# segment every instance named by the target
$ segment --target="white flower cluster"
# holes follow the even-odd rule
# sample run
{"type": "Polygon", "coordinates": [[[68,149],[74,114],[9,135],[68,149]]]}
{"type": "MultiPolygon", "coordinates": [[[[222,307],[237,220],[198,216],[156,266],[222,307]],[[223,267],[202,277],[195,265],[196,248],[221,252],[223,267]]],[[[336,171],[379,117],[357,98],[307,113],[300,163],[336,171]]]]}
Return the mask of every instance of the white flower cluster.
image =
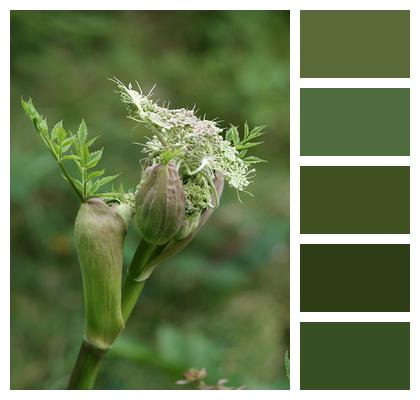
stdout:
{"type": "Polygon", "coordinates": [[[114,80],[117,84],[123,101],[128,107],[130,118],[147,126],[153,134],[142,147],[146,157],[146,165],[164,161],[173,160],[178,164],[182,177],[187,200],[187,213],[194,214],[210,206],[215,206],[211,201],[214,190],[213,180],[216,172],[222,173],[228,184],[239,191],[244,191],[249,184],[251,176],[255,170],[250,168],[239,156],[238,152],[232,144],[221,136],[223,129],[219,128],[216,122],[196,117],[194,110],[184,109],[171,109],[160,106],[149,98],[151,94],[144,95],[140,87],[136,90],[130,85],[126,86],[118,80],[114,80]]]}

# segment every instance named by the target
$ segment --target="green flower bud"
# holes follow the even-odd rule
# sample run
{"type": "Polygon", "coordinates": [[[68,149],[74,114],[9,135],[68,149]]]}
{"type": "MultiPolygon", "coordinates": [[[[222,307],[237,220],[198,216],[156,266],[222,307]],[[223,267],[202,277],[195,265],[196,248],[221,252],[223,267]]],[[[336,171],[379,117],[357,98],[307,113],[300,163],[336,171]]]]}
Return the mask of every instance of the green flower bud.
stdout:
{"type": "Polygon", "coordinates": [[[186,216],[186,217],[183,224],[180,229],[174,237],[174,240],[177,241],[185,239],[188,236],[194,231],[195,231],[198,226],[199,222],[200,222],[201,214],[197,214],[197,215],[190,216],[186,216]]]}
{"type": "MultiPolygon", "coordinates": [[[[191,229],[188,235],[174,240],[170,243],[154,258],[153,258],[145,268],[138,280],[141,281],[146,280],[150,276],[154,269],[159,263],[183,250],[192,240],[201,228],[207,221],[215,210],[214,208],[208,208],[199,216],[197,225],[193,228],[191,224],[191,229]]],[[[214,181],[214,185],[216,190],[215,196],[220,200],[223,192],[224,184],[224,179],[223,174],[217,173],[214,181]]],[[[212,199],[216,202],[215,198],[212,199]]]]}
{"type": "Polygon", "coordinates": [[[136,222],[139,229],[144,240],[149,243],[158,245],[165,244],[173,238],[183,225],[185,217],[185,196],[181,181],[175,163],[170,162],[167,164],[157,164],[149,168],[147,172],[148,174],[141,186],[136,197],[136,222]]]}
{"type": "Polygon", "coordinates": [[[85,340],[99,348],[108,349],[125,326],[121,311],[121,288],[123,257],[123,244],[129,218],[128,212],[124,207],[116,206],[109,207],[104,201],[98,198],[91,198],[81,205],[75,223],[75,242],[82,273],[85,305],[85,340]]]}
{"type": "Polygon", "coordinates": [[[119,204],[115,204],[110,207],[114,210],[115,210],[116,214],[120,216],[123,221],[124,222],[126,231],[127,231],[132,218],[133,213],[132,209],[130,205],[126,203],[121,203],[119,204]]]}

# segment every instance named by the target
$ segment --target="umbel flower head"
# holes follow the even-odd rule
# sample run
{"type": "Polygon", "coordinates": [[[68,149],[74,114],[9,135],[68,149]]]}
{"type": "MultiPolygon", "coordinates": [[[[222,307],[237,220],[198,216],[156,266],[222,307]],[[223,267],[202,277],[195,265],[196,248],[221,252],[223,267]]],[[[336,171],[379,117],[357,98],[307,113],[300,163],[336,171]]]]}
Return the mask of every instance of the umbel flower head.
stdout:
{"type": "MultiPolygon", "coordinates": [[[[229,186],[240,192],[245,192],[255,172],[253,164],[263,161],[256,157],[247,156],[248,149],[262,143],[252,141],[263,134],[263,127],[257,127],[250,131],[246,123],[242,140],[237,128],[232,125],[222,137],[223,129],[218,126],[217,122],[199,118],[193,109],[171,109],[159,105],[151,99],[151,93],[144,95],[139,85],[135,90],[130,83],[128,87],[115,78],[122,100],[127,106],[130,118],[146,126],[153,135],[142,145],[142,154],[141,165],[143,170],[142,179],[138,187],[137,204],[137,211],[144,215],[147,208],[149,214],[152,206],[145,202],[145,192],[155,190],[151,188],[149,170],[156,171],[157,166],[170,165],[176,170],[185,199],[184,206],[184,223],[172,237],[178,240],[184,239],[198,227],[203,211],[218,207],[220,194],[215,186],[216,176],[223,177],[229,186]]],[[[167,208],[159,206],[159,216],[175,214],[171,201],[165,203],[167,208]]],[[[141,231],[142,216],[136,220],[141,231]]],[[[148,199],[153,199],[152,193],[149,193],[148,199]]],[[[161,200],[167,195],[162,193],[161,200]]],[[[168,188],[161,189],[166,193],[168,188]]]]}

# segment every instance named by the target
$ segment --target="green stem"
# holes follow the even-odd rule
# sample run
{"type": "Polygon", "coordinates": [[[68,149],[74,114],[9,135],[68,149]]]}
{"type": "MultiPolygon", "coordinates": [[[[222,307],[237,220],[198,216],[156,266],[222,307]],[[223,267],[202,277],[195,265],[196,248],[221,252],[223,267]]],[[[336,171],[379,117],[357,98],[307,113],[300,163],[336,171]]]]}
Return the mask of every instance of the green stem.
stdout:
{"type": "Polygon", "coordinates": [[[138,282],[131,280],[125,282],[124,288],[122,300],[123,300],[121,308],[124,321],[126,323],[144,287],[145,282],[138,282]]]}
{"type": "MultiPolygon", "coordinates": [[[[121,306],[123,317],[126,323],[144,287],[145,281],[140,282],[136,280],[144,269],[148,265],[151,260],[163,250],[164,246],[151,245],[144,241],[140,241],[139,245],[128,270],[128,274],[123,287],[122,294],[122,302],[121,306]]],[[[101,360],[108,350],[100,349],[91,344],[83,341],[76,363],[73,369],[68,387],[68,389],[92,389],[95,383],[101,360]]]]}
{"type": "Polygon", "coordinates": [[[72,179],[67,172],[63,165],[61,161],[57,160],[59,167],[61,171],[76,194],[82,203],[86,202],[85,201],[85,199],[75,185],[72,179]]]}
{"type": "Polygon", "coordinates": [[[68,385],[68,389],[92,389],[94,385],[99,368],[100,362],[107,351],[106,349],[100,349],[85,341],[83,341],[79,352],[77,360],[72,372],[70,380],[68,385]]]}
{"type": "Polygon", "coordinates": [[[140,282],[136,280],[147,265],[163,248],[164,246],[151,245],[142,240],[140,242],[128,271],[128,274],[122,290],[122,305],[121,305],[123,317],[125,322],[127,321],[142,291],[145,284],[145,281],[140,282]]]}

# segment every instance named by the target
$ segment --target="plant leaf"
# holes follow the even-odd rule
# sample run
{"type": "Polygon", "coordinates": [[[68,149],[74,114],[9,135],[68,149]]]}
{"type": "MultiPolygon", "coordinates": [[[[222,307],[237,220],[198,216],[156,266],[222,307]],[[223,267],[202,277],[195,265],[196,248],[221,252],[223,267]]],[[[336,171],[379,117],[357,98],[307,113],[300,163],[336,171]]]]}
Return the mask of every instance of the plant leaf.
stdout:
{"type": "Polygon", "coordinates": [[[254,164],[263,162],[267,162],[267,161],[255,156],[249,156],[244,158],[244,161],[249,164],[254,164]]]}
{"type": "Polygon", "coordinates": [[[108,176],[101,178],[97,181],[99,181],[99,187],[101,187],[106,184],[111,182],[119,176],[121,174],[115,174],[117,175],[108,176]]]}
{"type": "Polygon", "coordinates": [[[89,169],[95,167],[99,162],[101,159],[103,151],[103,148],[90,154],[89,153],[87,159],[86,168],[89,169]]]}
{"type": "Polygon", "coordinates": [[[264,142],[246,142],[248,143],[241,144],[237,146],[236,147],[237,150],[242,150],[251,148],[259,145],[263,143],[264,142]]]}
{"type": "MultiPolygon", "coordinates": [[[[62,176],[72,187],[82,202],[88,197],[95,193],[100,187],[114,180],[118,175],[108,176],[97,179],[105,174],[105,169],[102,169],[88,173],[88,170],[93,168],[100,162],[103,152],[103,148],[91,153],[89,149],[95,142],[98,136],[88,140],[88,130],[85,121],[82,119],[76,135],[64,129],[62,121],[55,124],[51,131],[48,130],[47,120],[38,113],[33,104],[31,99],[26,101],[22,98],[21,103],[25,112],[34,124],[37,131],[47,147],[56,160],[62,172],[62,176]],[[76,179],[69,174],[65,167],[64,159],[73,162],[80,174],[80,179],[76,179]]],[[[117,198],[118,193],[104,193],[101,198],[112,199],[117,198]]]]}
{"type": "Polygon", "coordinates": [[[87,142],[87,146],[88,148],[92,146],[91,145],[95,143],[95,141],[100,137],[98,136],[95,137],[91,139],[87,142]]]}
{"type": "Polygon", "coordinates": [[[96,171],[95,171],[91,173],[88,174],[87,179],[91,180],[98,177],[103,175],[105,173],[105,169],[100,170],[96,171]]]}
{"type": "Polygon", "coordinates": [[[87,127],[85,122],[83,118],[79,126],[79,128],[77,133],[79,141],[79,143],[82,147],[86,142],[86,139],[88,134],[87,127]]]}

